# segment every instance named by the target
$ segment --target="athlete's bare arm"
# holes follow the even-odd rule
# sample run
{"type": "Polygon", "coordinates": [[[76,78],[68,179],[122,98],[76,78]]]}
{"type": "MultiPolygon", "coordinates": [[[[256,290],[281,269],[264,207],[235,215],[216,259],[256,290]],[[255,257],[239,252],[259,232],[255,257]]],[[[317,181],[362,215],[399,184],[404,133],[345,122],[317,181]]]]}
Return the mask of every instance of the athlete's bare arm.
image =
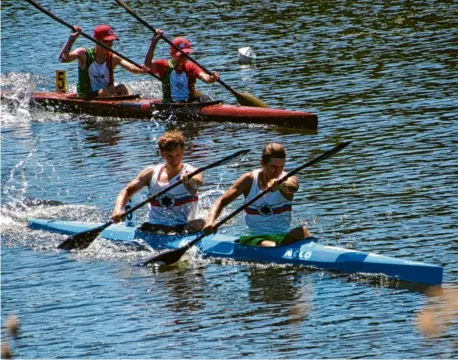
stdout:
{"type": "Polygon", "coordinates": [[[151,180],[154,173],[154,167],[149,167],[144,169],[138,174],[136,178],[129,183],[118,195],[115,201],[115,205],[113,211],[111,219],[115,222],[118,222],[122,220],[122,215],[124,212],[124,207],[127,203],[130,198],[136,193],[143,188],[149,185],[151,180]]]}
{"type": "Polygon", "coordinates": [[[233,185],[222,195],[219,197],[213,205],[208,215],[206,220],[206,224],[204,228],[204,232],[208,234],[216,232],[215,226],[215,222],[218,217],[221,213],[223,209],[231,203],[238,197],[243,194],[246,197],[250,191],[253,180],[253,176],[252,173],[246,173],[237,179],[233,185]]]}

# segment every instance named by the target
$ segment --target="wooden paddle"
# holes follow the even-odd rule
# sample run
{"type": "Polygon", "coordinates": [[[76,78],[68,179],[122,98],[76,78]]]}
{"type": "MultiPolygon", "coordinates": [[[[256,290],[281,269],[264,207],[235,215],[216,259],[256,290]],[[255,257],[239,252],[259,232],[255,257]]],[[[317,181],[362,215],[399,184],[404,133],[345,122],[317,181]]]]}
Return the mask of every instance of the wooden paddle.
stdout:
{"type": "MultiPolygon", "coordinates": [[[[265,103],[259,99],[247,93],[239,93],[237,92],[222,80],[218,78],[218,82],[222,85],[235,96],[239,104],[245,106],[268,108],[269,106],[265,103]]],[[[145,21],[122,0],[115,0],[120,5],[135,18],[141,23],[147,27],[156,34],[156,29],[145,21]]],[[[197,65],[204,70],[207,74],[211,75],[212,73],[206,68],[200,64],[190,56],[183,52],[181,53],[189,60],[197,65]]],[[[176,50],[181,51],[181,49],[174,44],[168,39],[164,36],[161,37],[170,45],[174,47],[176,50]]]]}
{"type": "MultiPolygon", "coordinates": [[[[206,236],[207,234],[203,233],[185,245],[184,247],[172,250],[149,258],[136,264],[138,266],[146,266],[151,263],[155,263],[161,266],[166,265],[170,265],[180,260],[186,251],[206,236]]],[[[316,158],[296,168],[285,175],[277,182],[280,184],[303,169],[311,166],[334,155],[349,145],[352,142],[345,142],[338,145],[316,158]]],[[[268,187],[252,199],[238,208],[233,212],[222,219],[215,226],[216,229],[228,221],[269,192],[272,188],[268,187]]]]}
{"type": "MultiPolygon", "coordinates": [[[[69,237],[64,241],[58,245],[58,249],[67,250],[87,248],[98,236],[102,231],[114,223],[113,219],[108,221],[108,222],[96,228],[79,233],[69,237]]],[[[249,152],[251,150],[241,150],[203,167],[197,169],[188,175],[190,178],[208,169],[210,169],[226,163],[240,156],[249,152]]],[[[181,184],[182,184],[182,180],[178,180],[172,184],[133,207],[124,213],[123,216],[124,217],[167,192],[181,184]]]]}
{"type": "MultiPolygon", "coordinates": [[[[132,64],[141,69],[142,69],[142,65],[141,65],[130,59],[113,49],[107,46],[103,43],[83,32],[81,32],[81,35],[92,41],[98,45],[106,49],[115,54],[124,60],[132,64]]],[[[25,0],[41,11],[58,22],[68,27],[74,31],[77,31],[73,26],[61,19],[43,7],[33,0],[25,0]]],[[[160,77],[153,73],[148,72],[148,74],[154,77],[160,81],[160,77]]]]}

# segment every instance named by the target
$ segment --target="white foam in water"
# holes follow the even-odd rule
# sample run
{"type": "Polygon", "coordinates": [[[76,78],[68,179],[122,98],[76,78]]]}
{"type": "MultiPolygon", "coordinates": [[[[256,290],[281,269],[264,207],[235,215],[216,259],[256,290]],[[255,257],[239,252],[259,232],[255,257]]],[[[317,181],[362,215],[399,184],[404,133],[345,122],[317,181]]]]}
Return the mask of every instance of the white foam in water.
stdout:
{"type": "Polygon", "coordinates": [[[1,107],[2,119],[2,123],[6,124],[22,122],[29,122],[31,118],[29,111],[29,103],[32,92],[36,89],[37,83],[30,74],[18,73],[1,74],[2,92],[2,103],[1,107]]]}
{"type": "Polygon", "coordinates": [[[3,230],[7,227],[13,226],[14,225],[18,225],[18,222],[16,221],[10,216],[2,214],[0,214],[0,226],[3,230]]]}
{"type": "Polygon", "coordinates": [[[144,98],[155,98],[159,99],[162,98],[162,84],[158,81],[152,78],[151,80],[140,80],[132,81],[127,84],[134,94],[140,94],[144,98]]]}

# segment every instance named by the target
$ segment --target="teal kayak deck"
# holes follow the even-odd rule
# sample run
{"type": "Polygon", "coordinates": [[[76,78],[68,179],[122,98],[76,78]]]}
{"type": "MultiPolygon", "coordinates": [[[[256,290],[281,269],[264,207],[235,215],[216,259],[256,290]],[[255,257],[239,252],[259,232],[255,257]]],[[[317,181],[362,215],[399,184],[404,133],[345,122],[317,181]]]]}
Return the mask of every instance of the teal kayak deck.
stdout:
{"type": "MultiPolygon", "coordinates": [[[[317,239],[312,237],[297,242],[293,244],[275,247],[246,246],[239,244],[237,236],[215,234],[205,237],[196,246],[204,257],[231,259],[241,261],[287,264],[307,266],[322,269],[352,273],[382,274],[393,279],[432,285],[442,284],[443,270],[441,266],[406,260],[365,252],[319,244],[317,239]]],[[[140,231],[134,227],[129,227],[122,224],[116,224],[109,227],[102,232],[101,237],[109,240],[118,241],[135,245],[145,242],[154,249],[175,249],[183,246],[197,236],[195,235],[164,235],[140,231]]],[[[94,228],[103,224],[53,220],[29,219],[28,225],[31,229],[47,231],[71,235],[94,228]]]]}

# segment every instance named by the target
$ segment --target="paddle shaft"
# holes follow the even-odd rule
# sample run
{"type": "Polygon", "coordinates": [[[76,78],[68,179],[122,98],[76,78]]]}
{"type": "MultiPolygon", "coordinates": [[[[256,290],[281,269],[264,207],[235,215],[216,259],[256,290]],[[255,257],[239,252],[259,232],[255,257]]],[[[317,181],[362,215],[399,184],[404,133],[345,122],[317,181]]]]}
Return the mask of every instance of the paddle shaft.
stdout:
{"type": "MultiPolygon", "coordinates": [[[[132,64],[141,69],[142,69],[142,66],[134,61],[121,54],[115,50],[109,47],[103,43],[83,32],[79,33],[86,38],[92,41],[98,45],[106,49],[120,57],[122,59],[132,64]]],[[[33,0],[25,0],[28,2],[39,10],[55,20],[60,23],[68,27],[74,31],[77,31],[73,26],[61,19],[43,7],[33,0]]],[[[159,80],[161,79],[155,73],[147,72],[152,76],[159,80]]]]}
{"type": "MultiPolygon", "coordinates": [[[[147,27],[156,34],[157,33],[156,29],[144,20],[123,1],[121,0],[114,0],[141,23],[147,27]]],[[[186,58],[192,62],[197,65],[208,74],[211,75],[212,73],[207,68],[200,64],[194,59],[173,43],[168,38],[163,35],[162,37],[169,45],[173,47],[178,51],[182,53],[186,58]]],[[[222,80],[218,79],[217,81],[233,94],[233,95],[238,96],[239,94],[222,80]]]]}

